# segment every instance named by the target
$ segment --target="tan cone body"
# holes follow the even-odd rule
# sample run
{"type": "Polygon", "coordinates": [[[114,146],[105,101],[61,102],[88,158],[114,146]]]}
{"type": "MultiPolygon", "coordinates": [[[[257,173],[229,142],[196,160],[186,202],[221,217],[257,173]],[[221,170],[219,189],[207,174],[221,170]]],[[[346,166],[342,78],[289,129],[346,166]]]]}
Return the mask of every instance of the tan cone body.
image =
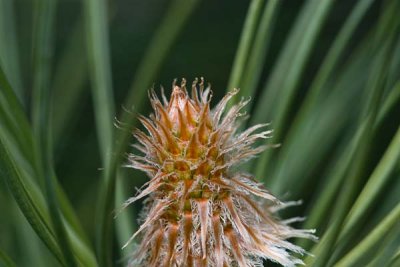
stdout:
{"type": "Polygon", "coordinates": [[[289,252],[304,253],[302,249],[286,241],[290,237],[313,238],[311,231],[293,229],[285,222],[281,222],[273,216],[274,211],[284,205],[268,192],[249,174],[236,171],[238,165],[263,151],[264,147],[253,148],[254,142],[261,138],[268,138],[272,131],[258,131],[266,125],[256,125],[241,133],[237,132],[241,117],[240,111],[248,101],[243,101],[224,112],[227,102],[238,91],[233,91],[224,97],[214,109],[210,109],[210,89],[204,89],[203,79],[199,85],[194,81],[190,98],[187,91],[184,79],[180,87],[174,84],[172,94],[168,101],[163,94],[161,100],[152,92],[150,101],[155,112],[149,118],[143,117],[139,118],[148,133],[136,129],[135,136],[140,144],[135,146],[143,155],[130,155],[130,166],[146,172],[150,179],[142,191],[125,203],[125,207],[140,198],[147,196],[142,224],[139,230],[131,237],[130,241],[139,234],[141,238],[141,242],[131,262],[132,266],[158,267],[183,266],[213,267],[236,266],[244,267],[261,266],[263,257],[286,266],[292,266],[303,263],[292,256],[289,252]]]}

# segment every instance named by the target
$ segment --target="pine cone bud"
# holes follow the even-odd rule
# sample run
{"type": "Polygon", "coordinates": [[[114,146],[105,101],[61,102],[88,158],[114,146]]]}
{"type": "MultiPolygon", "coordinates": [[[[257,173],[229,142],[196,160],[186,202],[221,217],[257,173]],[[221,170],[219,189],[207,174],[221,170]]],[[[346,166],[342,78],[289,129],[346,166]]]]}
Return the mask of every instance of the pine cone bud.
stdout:
{"type": "Polygon", "coordinates": [[[140,143],[134,146],[142,152],[141,156],[131,154],[129,166],[146,172],[150,179],[136,197],[130,198],[124,206],[146,196],[143,221],[139,229],[130,239],[127,244],[140,234],[141,242],[135,252],[131,262],[132,266],[161,267],[179,266],[220,267],[237,266],[241,267],[262,266],[262,259],[268,259],[286,266],[294,266],[303,262],[292,256],[291,252],[303,254],[303,249],[290,243],[286,239],[294,237],[314,238],[311,230],[297,230],[287,225],[295,219],[280,222],[273,213],[284,205],[267,191],[249,174],[233,170],[233,167],[259,154],[266,147],[252,147],[259,138],[269,138],[271,131],[259,131],[264,125],[256,125],[241,133],[237,132],[241,117],[240,111],[249,101],[242,101],[223,114],[228,100],[236,94],[237,90],[227,94],[214,109],[210,109],[211,92],[209,87],[205,89],[203,78],[198,85],[196,79],[193,83],[190,98],[186,88],[186,81],[183,80],[180,87],[174,84],[169,102],[163,93],[161,101],[153,91],[150,98],[154,113],[148,118],[142,116],[138,117],[148,133],[136,130],[134,135],[140,143]]]}

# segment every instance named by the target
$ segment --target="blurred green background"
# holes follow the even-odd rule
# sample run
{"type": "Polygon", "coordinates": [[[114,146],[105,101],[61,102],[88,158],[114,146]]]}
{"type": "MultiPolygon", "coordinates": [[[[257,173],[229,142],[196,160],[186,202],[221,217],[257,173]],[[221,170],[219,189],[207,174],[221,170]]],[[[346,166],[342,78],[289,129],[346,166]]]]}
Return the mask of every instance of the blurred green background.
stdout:
{"type": "MultiPolygon", "coordinates": [[[[1,80],[1,140],[17,168],[38,186],[49,204],[48,188],[55,188],[55,181],[49,183],[37,178],[20,154],[15,143],[25,139],[17,134],[22,126],[14,112],[20,108],[33,128],[34,147],[42,145],[35,129],[42,127],[48,142],[33,158],[48,154],[55,159],[51,167],[71,204],[86,236],[88,247],[97,249],[97,262],[102,266],[123,266],[132,247],[123,252],[119,249],[136,226],[142,202],[135,203],[113,221],[111,212],[121,205],[126,196],[132,196],[147,179],[143,174],[123,167],[129,147],[117,152],[107,146],[132,129],[132,123],[126,124],[121,114],[148,114],[150,108],[146,90],[152,87],[158,92],[161,84],[169,94],[173,79],[203,77],[211,84],[215,102],[234,87],[241,87],[241,96],[252,98],[249,123],[270,122],[277,132],[272,142],[283,144],[279,149],[270,150],[255,162],[244,166],[284,201],[303,199],[303,204],[282,214],[286,218],[292,216],[310,216],[311,222],[295,226],[317,228],[317,234],[324,242],[303,245],[316,255],[315,259],[307,259],[307,265],[324,266],[361,266],[399,263],[400,238],[389,239],[400,234],[398,205],[400,196],[398,128],[400,121],[400,76],[399,1],[342,0],[276,1],[184,1],[147,0],[92,1],[64,0],[54,1],[0,0],[0,63],[6,78],[1,80]],[[116,226],[116,236],[98,240],[104,222],[100,216],[102,188],[107,180],[110,159],[117,154],[123,156],[115,163],[118,173],[117,200],[105,214],[116,226]],[[379,235],[379,240],[369,241],[353,254],[346,258],[368,236],[390,211],[395,211],[393,219],[379,235]],[[344,227],[354,203],[365,205],[351,227],[344,227]],[[21,105],[13,105],[5,90],[8,80],[21,105]],[[112,256],[103,256],[100,247],[106,243],[112,251],[112,256]],[[135,99],[135,106],[125,106],[130,93],[135,99]],[[234,67],[243,65],[239,76],[235,76],[234,67]],[[378,191],[362,193],[367,188],[374,188],[378,191]],[[34,122],[36,113],[44,122],[34,122]],[[254,22],[254,29],[243,26],[254,22]],[[44,102],[48,110],[40,111],[44,102]],[[238,59],[241,52],[244,59],[242,63],[238,59]],[[252,15],[248,8],[255,5],[252,15]],[[269,8],[270,19],[264,6],[269,8]],[[105,152],[99,144],[105,144],[105,152]],[[246,52],[246,37],[249,46],[246,52]]],[[[8,255],[18,266],[57,266],[61,265],[37,236],[18,208],[6,179],[0,179],[0,254],[8,255]]],[[[0,167],[6,169],[5,159],[0,167]]],[[[2,177],[9,175],[3,170],[2,177]]]]}

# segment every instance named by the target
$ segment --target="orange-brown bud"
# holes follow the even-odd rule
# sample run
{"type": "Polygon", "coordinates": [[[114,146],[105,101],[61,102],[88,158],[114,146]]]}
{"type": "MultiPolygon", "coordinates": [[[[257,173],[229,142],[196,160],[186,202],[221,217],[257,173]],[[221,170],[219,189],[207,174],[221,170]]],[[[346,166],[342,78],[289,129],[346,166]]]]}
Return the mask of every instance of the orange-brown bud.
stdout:
{"type": "Polygon", "coordinates": [[[200,84],[195,81],[192,87],[192,97],[188,95],[185,79],[180,86],[174,84],[169,102],[163,94],[163,104],[153,92],[150,99],[155,112],[148,118],[142,117],[138,118],[148,131],[148,135],[138,130],[135,135],[140,144],[135,146],[145,155],[141,156],[130,155],[130,166],[145,171],[150,177],[147,187],[136,197],[129,199],[125,206],[146,195],[150,199],[146,202],[148,213],[139,229],[130,240],[140,233],[142,240],[131,263],[134,266],[159,267],[184,267],[188,266],[211,267],[237,266],[242,267],[262,266],[262,259],[268,259],[286,266],[293,266],[302,262],[289,254],[289,252],[304,253],[302,249],[285,240],[293,237],[314,238],[311,231],[294,229],[272,216],[274,210],[283,205],[248,174],[239,172],[234,172],[232,166],[237,165],[262,152],[264,148],[254,148],[253,144],[260,138],[268,138],[271,131],[255,132],[266,125],[256,125],[241,133],[237,133],[239,112],[247,102],[243,101],[234,106],[223,115],[227,103],[237,90],[226,95],[214,109],[210,109],[210,88],[204,89],[204,82],[202,78],[200,84]],[[268,201],[267,209],[262,207],[262,201],[268,201]]]}

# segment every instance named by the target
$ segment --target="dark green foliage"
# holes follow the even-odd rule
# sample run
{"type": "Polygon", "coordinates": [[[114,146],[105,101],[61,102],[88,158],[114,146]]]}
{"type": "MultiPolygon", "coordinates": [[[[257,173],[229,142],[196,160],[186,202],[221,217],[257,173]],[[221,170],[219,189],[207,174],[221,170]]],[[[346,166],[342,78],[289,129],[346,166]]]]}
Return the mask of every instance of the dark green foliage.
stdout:
{"type": "Polygon", "coordinates": [[[282,217],[307,217],[300,228],[316,228],[320,242],[295,241],[315,255],[303,257],[308,266],[398,266],[400,259],[400,116],[400,1],[356,0],[352,1],[316,0],[294,1],[285,0],[219,1],[178,0],[164,1],[116,1],[96,0],[78,1],[48,0],[16,1],[0,0],[0,266],[125,266],[132,246],[124,250],[120,249],[136,228],[140,203],[131,206],[114,220],[115,210],[147,180],[142,174],[123,168],[138,114],[149,112],[147,93],[152,86],[157,92],[160,82],[168,95],[173,78],[185,77],[189,82],[195,77],[204,76],[213,86],[215,102],[226,92],[238,86],[241,90],[235,101],[252,96],[248,124],[271,122],[275,137],[266,144],[272,146],[280,143],[280,148],[269,149],[261,156],[245,166],[276,195],[285,201],[303,199],[303,204],[282,213],[282,217]]]}

